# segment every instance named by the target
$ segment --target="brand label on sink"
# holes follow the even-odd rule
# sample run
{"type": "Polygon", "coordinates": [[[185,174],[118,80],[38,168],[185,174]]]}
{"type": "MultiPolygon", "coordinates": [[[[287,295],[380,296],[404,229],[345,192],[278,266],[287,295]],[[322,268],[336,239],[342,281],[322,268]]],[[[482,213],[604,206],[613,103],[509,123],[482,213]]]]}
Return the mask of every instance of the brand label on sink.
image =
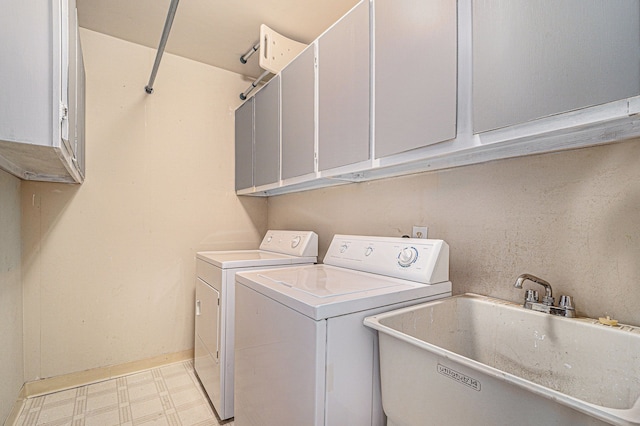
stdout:
{"type": "Polygon", "coordinates": [[[478,380],[445,366],[437,363],[437,371],[441,374],[456,381],[477,391],[481,391],[481,384],[478,380]]]}

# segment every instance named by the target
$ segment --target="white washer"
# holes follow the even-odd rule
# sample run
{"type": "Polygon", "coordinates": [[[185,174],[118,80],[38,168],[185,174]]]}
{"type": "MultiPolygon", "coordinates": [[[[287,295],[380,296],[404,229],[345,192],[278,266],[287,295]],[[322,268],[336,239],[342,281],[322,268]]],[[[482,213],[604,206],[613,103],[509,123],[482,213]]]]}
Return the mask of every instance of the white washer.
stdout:
{"type": "Polygon", "coordinates": [[[451,284],[448,280],[449,249],[445,241],[335,235],[322,264],[237,273],[236,279],[235,402],[235,426],[301,425],[308,426],[341,425],[358,426],[385,425],[385,419],[381,404],[377,340],[376,332],[363,326],[364,317],[451,295],[451,284]]]}
{"type": "Polygon", "coordinates": [[[198,252],[196,258],[196,300],[194,365],[196,373],[221,420],[233,417],[234,407],[234,357],[233,350],[234,332],[235,276],[236,272],[260,268],[284,267],[293,265],[312,264],[317,261],[318,236],[312,231],[276,231],[270,230],[266,234],[258,250],[216,251],[198,252]]]}

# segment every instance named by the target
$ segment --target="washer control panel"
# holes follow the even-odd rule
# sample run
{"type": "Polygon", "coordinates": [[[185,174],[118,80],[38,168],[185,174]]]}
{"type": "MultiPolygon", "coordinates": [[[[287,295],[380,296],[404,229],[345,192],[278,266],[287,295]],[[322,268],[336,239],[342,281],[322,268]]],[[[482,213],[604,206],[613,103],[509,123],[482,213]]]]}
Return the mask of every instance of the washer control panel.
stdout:
{"type": "Polygon", "coordinates": [[[317,233],[310,231],[269,230],[265,235],[260,246],[261,250],[298,256],[317,256],[318,252],[318,238],[317,233]]]}
{"type": "Polygon", "coordinates": [[[443,240],[423,239],[414,239],[387,237],[376,237],[341,235],[335,235],[324,259],[325,264],[374,273],[397,278],[405,279],[427,284],[448,281],[449,275],[449,247],[443,240]]]}

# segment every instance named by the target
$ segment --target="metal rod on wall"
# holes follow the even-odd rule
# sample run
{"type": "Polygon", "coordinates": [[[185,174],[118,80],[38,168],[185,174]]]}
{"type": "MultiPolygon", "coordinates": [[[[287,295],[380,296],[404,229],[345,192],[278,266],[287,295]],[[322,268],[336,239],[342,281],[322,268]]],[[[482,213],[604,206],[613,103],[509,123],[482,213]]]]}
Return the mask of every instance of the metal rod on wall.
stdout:
{"type": "Polygon", "coordinates": [[[242,56],[240,57],[240,61],[242,64],[246,64],[248,60],[260,47],[260,43],[258,42],[242,56]]]}
{"type": "Polygon", "coordinates": [[[246,100],[248,95],[252,92],[255,87],[269,74],[269,71],[264,71],[251,85],[245,92],[241,93],[239,97],[240,97],[241,100],[246,100]]]}
{"type": "Polygon", "coordinates": [[[147,94],[153,93],[153,86],[160,63],[165,47],[171,28],[175,15],[179,0],[172,0],[169,9],[156,56],[151,75],[147,86],[145,86],[145,90],[147,94]]]}

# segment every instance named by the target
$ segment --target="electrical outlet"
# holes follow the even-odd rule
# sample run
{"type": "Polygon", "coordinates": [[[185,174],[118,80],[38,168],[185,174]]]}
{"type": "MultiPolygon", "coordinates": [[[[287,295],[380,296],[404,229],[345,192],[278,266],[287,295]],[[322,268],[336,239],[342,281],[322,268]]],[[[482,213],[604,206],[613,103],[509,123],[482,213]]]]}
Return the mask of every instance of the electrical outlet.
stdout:
{"type": "Polygon", "coordinates": [[[414,225],[412,231],[412,238],[416,238],[427,239],[428,227],[424,226],[418,226],[414,225]]]}

